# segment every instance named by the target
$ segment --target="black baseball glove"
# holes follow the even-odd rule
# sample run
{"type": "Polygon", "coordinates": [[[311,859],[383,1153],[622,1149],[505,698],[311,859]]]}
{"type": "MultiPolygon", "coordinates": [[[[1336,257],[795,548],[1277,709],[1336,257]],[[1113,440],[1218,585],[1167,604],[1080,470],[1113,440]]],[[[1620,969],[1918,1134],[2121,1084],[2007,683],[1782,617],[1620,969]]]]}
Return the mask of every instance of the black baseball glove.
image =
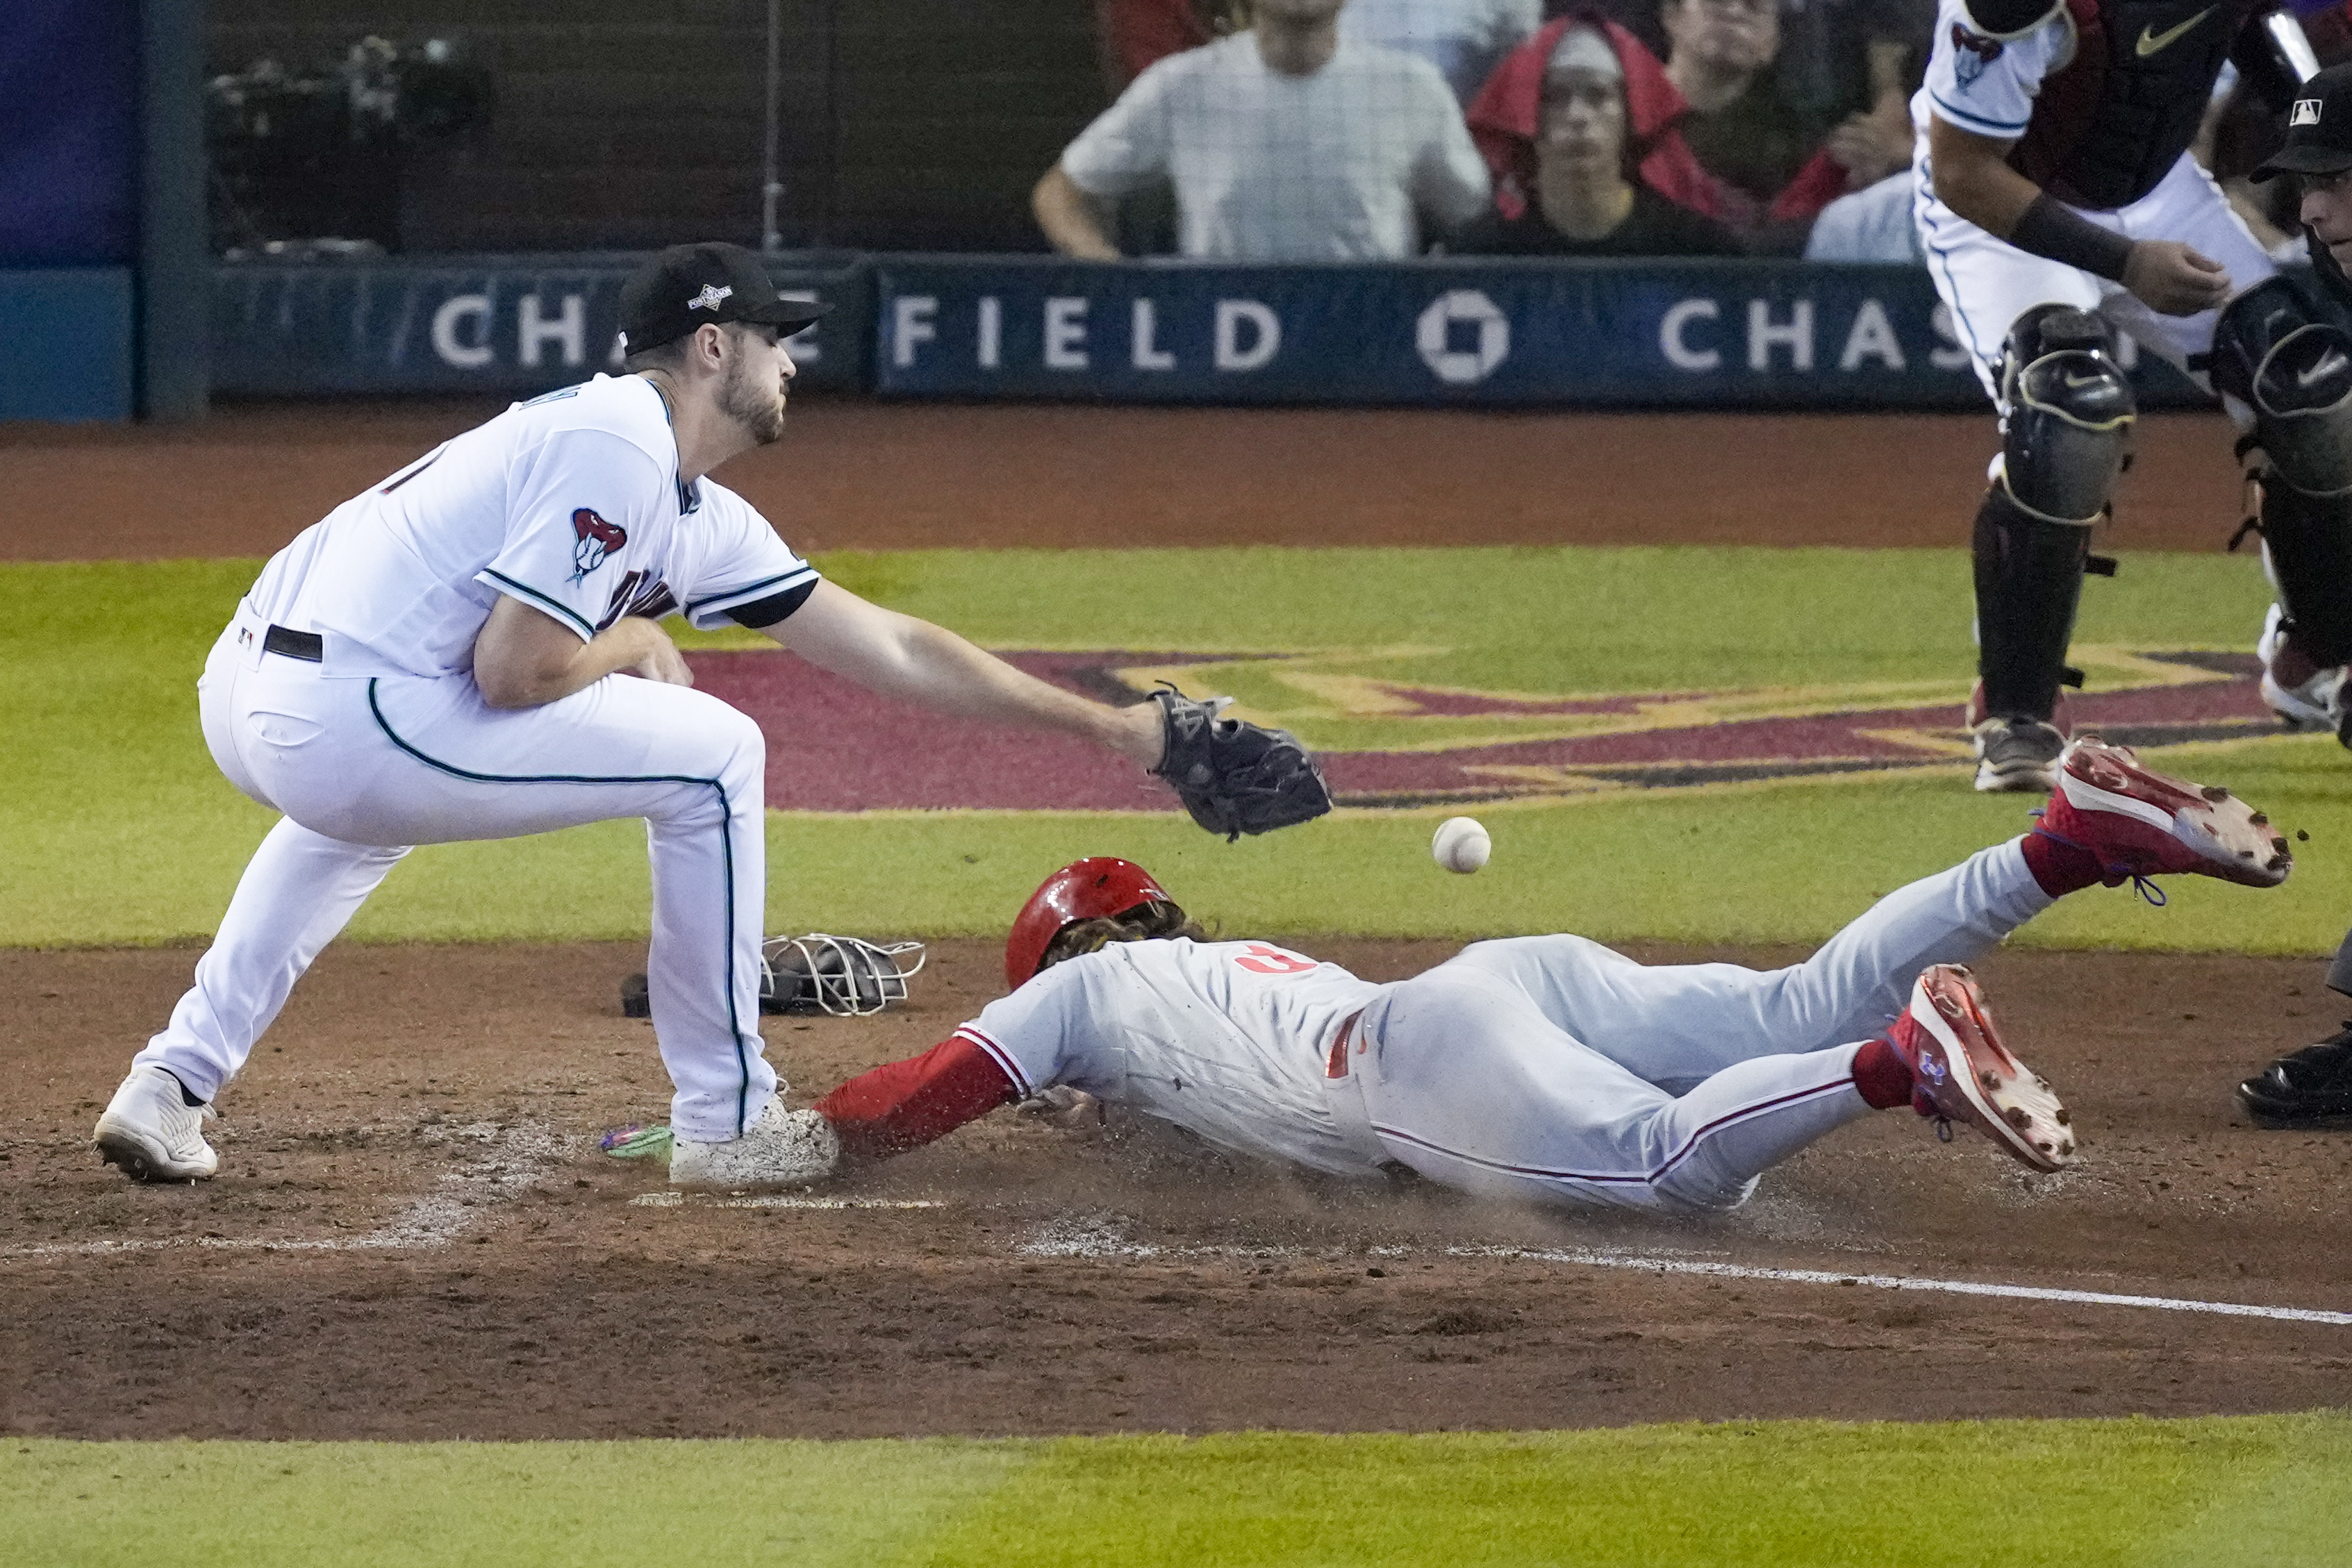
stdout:
{"type": "Polygon", "coordinates": [[[1318,765],[1293,734],[1219,716],[1231,698],[1194,701],[1166,683],[1151,695],[1161,706],[1165,748],[1161,763],[1151,771],[1170,783],[1197,823],[1233,841],[1244,833],[1255,834],[1308,821],[1331,810],[1331,796],[1318,765]]]}

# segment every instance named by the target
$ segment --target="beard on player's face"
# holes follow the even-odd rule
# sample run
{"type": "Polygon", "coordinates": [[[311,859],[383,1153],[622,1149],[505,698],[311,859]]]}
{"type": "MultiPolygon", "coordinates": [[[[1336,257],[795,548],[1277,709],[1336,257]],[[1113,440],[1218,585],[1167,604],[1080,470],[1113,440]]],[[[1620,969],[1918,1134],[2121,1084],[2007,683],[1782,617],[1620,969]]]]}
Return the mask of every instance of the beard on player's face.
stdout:
{"type": "Polygon", "coordinates": [[[736,423],[760,444],[772,444],[782,437],[785,401],[774,345],[757,330],[741,330],[736,337],[737,352],[731,357],[718,395],[720,412],[736,423]]]}

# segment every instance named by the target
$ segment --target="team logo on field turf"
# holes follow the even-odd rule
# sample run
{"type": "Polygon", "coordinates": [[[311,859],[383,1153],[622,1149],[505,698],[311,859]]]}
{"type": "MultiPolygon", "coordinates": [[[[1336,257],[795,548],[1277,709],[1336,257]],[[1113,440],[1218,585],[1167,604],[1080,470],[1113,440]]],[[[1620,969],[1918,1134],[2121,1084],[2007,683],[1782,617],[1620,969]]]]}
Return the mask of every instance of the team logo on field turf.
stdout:
{"type": "Polygon", "coordinates": [[[593,508],[576,508],[572,516],[575,537],[573,581],[580,581],[598,569],[611,553],[625,546],[628,535],[623,528],[603,518],[593,508]]]}
{"type": "MultiPolygon", "coordinates": [[[[1814,779],[1901,778],[1936,768],[1959,774],[1974,767],[1962,717],[1964,678],[1603,694],[1473,689],[1398,678],[1385,672],[1428,666],[1444,649],[1421,647],[1244,655],[1150,652],[1006,652],[1008,660],[1046,681],[1103,699],[1135,702],[1162,678],[1196,693],[1233,693],[1238,716],[1292,728],[1320,755],[1339,804],[1361,810],[1602,797],[1629,790],[1724,790],[1814,779]]],[[[834,812],[880,809],[1175,810],[1173,800],[1117,758],[1078,740],[937,721],[913,707],[878,706],[846,682],[757,653],[694,653],[698,685],[753,716],[778,743],[768,747],[767,799],[783,809],[834,812]]],[[[2282,733],[2259,695],[2259,664],[2247,653],[2076,646],[2074,657],[2091,675],[2068,709],[2074,726],[2135,747],[2265,738],[2282,733]]]]}

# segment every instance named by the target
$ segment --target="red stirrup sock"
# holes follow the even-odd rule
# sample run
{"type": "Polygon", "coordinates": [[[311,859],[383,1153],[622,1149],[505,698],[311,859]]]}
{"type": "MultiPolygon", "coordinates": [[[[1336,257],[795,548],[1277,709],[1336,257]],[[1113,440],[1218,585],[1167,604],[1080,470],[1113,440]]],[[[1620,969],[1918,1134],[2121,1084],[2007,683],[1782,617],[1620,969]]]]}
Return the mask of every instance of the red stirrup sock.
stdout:
{"type": "Polygon", "coordinates": [[[2096,855],[2087,848],[2052,837],[2037,829],[2020,840],[2023,856],[2036,882],[2046,894],[2054,898],[2105,883],[2105,869],[2096,855]]]}
{"type": "Polygon", "coordinates": [[[1909,1068],[1890,1042],[1882,1038],[1871,1040],[1860,1048],[1853,1063],[1853,1077],[1855,1087],[1867,1104],[1875,1109],[1895,1108],[1912,1103],[1915,1079],[1909,1068]]]}

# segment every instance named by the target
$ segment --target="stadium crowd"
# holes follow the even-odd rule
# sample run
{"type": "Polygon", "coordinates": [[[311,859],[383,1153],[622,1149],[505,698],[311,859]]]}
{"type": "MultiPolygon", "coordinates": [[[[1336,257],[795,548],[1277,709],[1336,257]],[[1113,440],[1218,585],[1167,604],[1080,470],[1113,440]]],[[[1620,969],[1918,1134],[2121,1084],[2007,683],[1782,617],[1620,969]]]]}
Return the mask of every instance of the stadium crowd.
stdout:
{"type": "MultiPolygon", "coordinates": [[[[1097,259],[1152,253],[1239,262],[1388,260],[1424,254],[1618,256],[1798,256],[1830,261],[1918,261],[1912,214],[1913,107],[1936,23],[1937,0],[1096,0],[1104,72],[1117,99],[1074,140],[1036,186],[1032,205],[1048,240],[1064,254],[1097,259]]],[[[2296,224],[2242,178],[2275,147],[2278,131],[2224,72],[2199,150],[2263,242],[2297,249],[2296,224]]],[[[2352,35],[2337,0],[2304,20],[2325,63],[2352,55],[2352,35]]]]}

